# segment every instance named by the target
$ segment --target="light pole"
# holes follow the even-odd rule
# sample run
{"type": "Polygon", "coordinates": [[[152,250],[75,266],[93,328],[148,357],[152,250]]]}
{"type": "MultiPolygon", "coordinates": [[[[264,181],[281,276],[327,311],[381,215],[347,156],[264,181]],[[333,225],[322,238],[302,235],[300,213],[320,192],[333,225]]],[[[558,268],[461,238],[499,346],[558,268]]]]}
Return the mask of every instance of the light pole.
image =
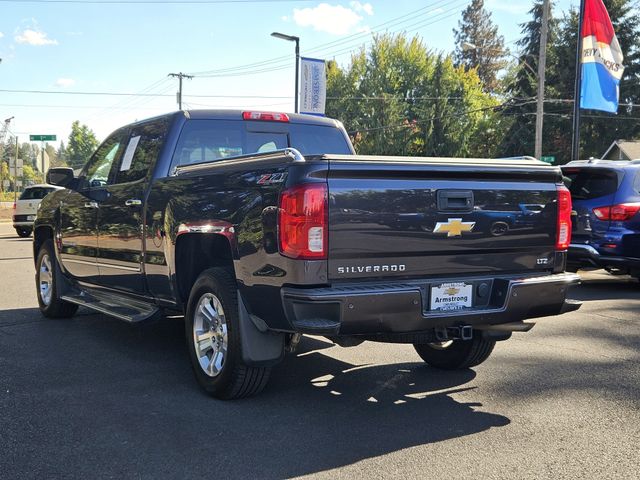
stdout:
{"type": "Polygon", "coordinates": [[[288,35],[277,32],[273,32],[270,36],[288,41],[291,41],[295,42],[295,80],[294,109],[295,113],[299,113],[298,110],[298,106],[299,98],[298,100],[299,82],[299,73],[300,53],[299,49],[300,37],[288,35]]]}

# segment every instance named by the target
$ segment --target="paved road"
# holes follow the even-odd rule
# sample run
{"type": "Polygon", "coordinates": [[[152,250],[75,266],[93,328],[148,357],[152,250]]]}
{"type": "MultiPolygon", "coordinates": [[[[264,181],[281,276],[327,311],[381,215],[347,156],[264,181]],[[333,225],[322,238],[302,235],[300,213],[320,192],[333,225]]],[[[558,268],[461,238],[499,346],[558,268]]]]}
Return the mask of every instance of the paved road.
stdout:
{"type": "Polygon", "coordinates": [[[445,374],[425,367],[410,347],[368,343],[346,350],[316,338],[305,339],[300,350],[277,368],[267,389],[260,397],[234,402],[219,402],[202,395],[192,377],[184,345],[182,321],[167,319],[151,325],[134,327],[84,310],[71,320],[54,321],[41,318],[36,308],[30,242],[12,236],[10,226],[0,224],[0,478],[278,478],[304,476],[323,478],[636,478],[640,467],[640,286],[631,280],[590,273],[571,296],[586,301],[581,311],[540,321],[535,329],[498,345],[492,357],[477,369],[445,374]]]}

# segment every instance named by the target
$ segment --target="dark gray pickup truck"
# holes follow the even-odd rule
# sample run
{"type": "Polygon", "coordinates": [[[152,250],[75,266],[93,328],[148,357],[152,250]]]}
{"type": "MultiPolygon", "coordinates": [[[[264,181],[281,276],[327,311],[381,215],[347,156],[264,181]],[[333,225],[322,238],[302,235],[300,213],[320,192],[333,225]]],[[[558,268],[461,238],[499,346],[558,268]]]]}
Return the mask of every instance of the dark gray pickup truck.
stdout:
{"type": "Polygon", "coordinates": [[[50,169],[48,183],[65,187],[43,199],[34,226],[34,254],[39,307],[46,317],[70,317],[80,305],[133,323],[168,312],[184,314],[189,353],[197,380],[206,391],[219,398],[238,398],[262,391],[273,365],[298,344],[301,334],[322,335],[345,347],[369,341],[413,344],[420,357],[432,367],[451,369],[474,367],[488,358],[496,342],[533,327],[526,319],[559,314],[580,307],[566,298],[567,290],[579,277],[564,271],[571,230],[571,202],[559,169],[531,160],[496,160],[357,156],[340,122],[304,115],[231,111],[192,111],[174,113],[122,127],[106,139],[76,178],[70,169],[50,169]]]}

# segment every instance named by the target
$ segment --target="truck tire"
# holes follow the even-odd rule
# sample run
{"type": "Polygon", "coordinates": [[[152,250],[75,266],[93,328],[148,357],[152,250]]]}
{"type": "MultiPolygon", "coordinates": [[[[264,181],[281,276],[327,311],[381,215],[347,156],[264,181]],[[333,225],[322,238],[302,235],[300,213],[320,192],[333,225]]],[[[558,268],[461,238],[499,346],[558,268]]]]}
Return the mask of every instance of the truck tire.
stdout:
{"type": "Polygon", "coordinates": [[[487,359],[492,352],[496,342],[493,340],[484,339],[479,335],[470,340],[452,340],[445,342],[422,344],[414,344],[414,348],[423,360],[432,367],[449,370],[469,368],[479,365],[487,359]]]}
{"type": "Polygon", "coordinates": [[[32,232],[32,229],[28,227],[17,227],[15,228],[17,235],[21,238],[26,238],[30,236],[32,232]]]}
{"type": "Polygon", "coordinates": [[[44,242],[40,248],[36,262],[36,281],[37,295],[40,311],[45,317],[52,318],[65,318],[72,317],[78,309],[78,305],[67,302],[60,299],[58,293],[58,279],[61,274],[57,264],[53,242],[49,239],[44,242]]]}
{"type": "Polygon", "coordinates": [[[254,395],[263,390],[269,378],[270,367],[254,367],[245,364],[242,357],[236,281],[226,269],[216,267],[206,270],[199,276],[191,290],[185,320],[185,331],[191,364],[198,382],[203,389],[211,395],[220,399],[236,399],[254,395]]]}

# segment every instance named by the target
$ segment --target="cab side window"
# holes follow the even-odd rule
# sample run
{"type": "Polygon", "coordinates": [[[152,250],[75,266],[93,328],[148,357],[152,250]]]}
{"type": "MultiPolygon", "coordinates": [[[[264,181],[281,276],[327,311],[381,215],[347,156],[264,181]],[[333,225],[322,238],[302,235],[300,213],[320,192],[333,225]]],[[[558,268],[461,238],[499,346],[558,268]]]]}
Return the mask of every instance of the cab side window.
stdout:
{"type": "Polygon", "coordinates": [[[83,170],[80,176],[80,185],[81,189],[102,187],[108,184],[111,171],[115,161],[116,163],[121,156],[124,149],[124,131],[121,130],[116,132],[109,137],[100,145],[83,170]]]}
{"type": "Polygon", "coordinates": [[[139,126],[133,128],[127,142],[122,159],[115,173],[114,183],[119,184],[132,182],[144,179],[157,158],[164,143],[166,132],[168,128],[168,124],[166,120],[162,120],[149,123],[139,126]]]}

